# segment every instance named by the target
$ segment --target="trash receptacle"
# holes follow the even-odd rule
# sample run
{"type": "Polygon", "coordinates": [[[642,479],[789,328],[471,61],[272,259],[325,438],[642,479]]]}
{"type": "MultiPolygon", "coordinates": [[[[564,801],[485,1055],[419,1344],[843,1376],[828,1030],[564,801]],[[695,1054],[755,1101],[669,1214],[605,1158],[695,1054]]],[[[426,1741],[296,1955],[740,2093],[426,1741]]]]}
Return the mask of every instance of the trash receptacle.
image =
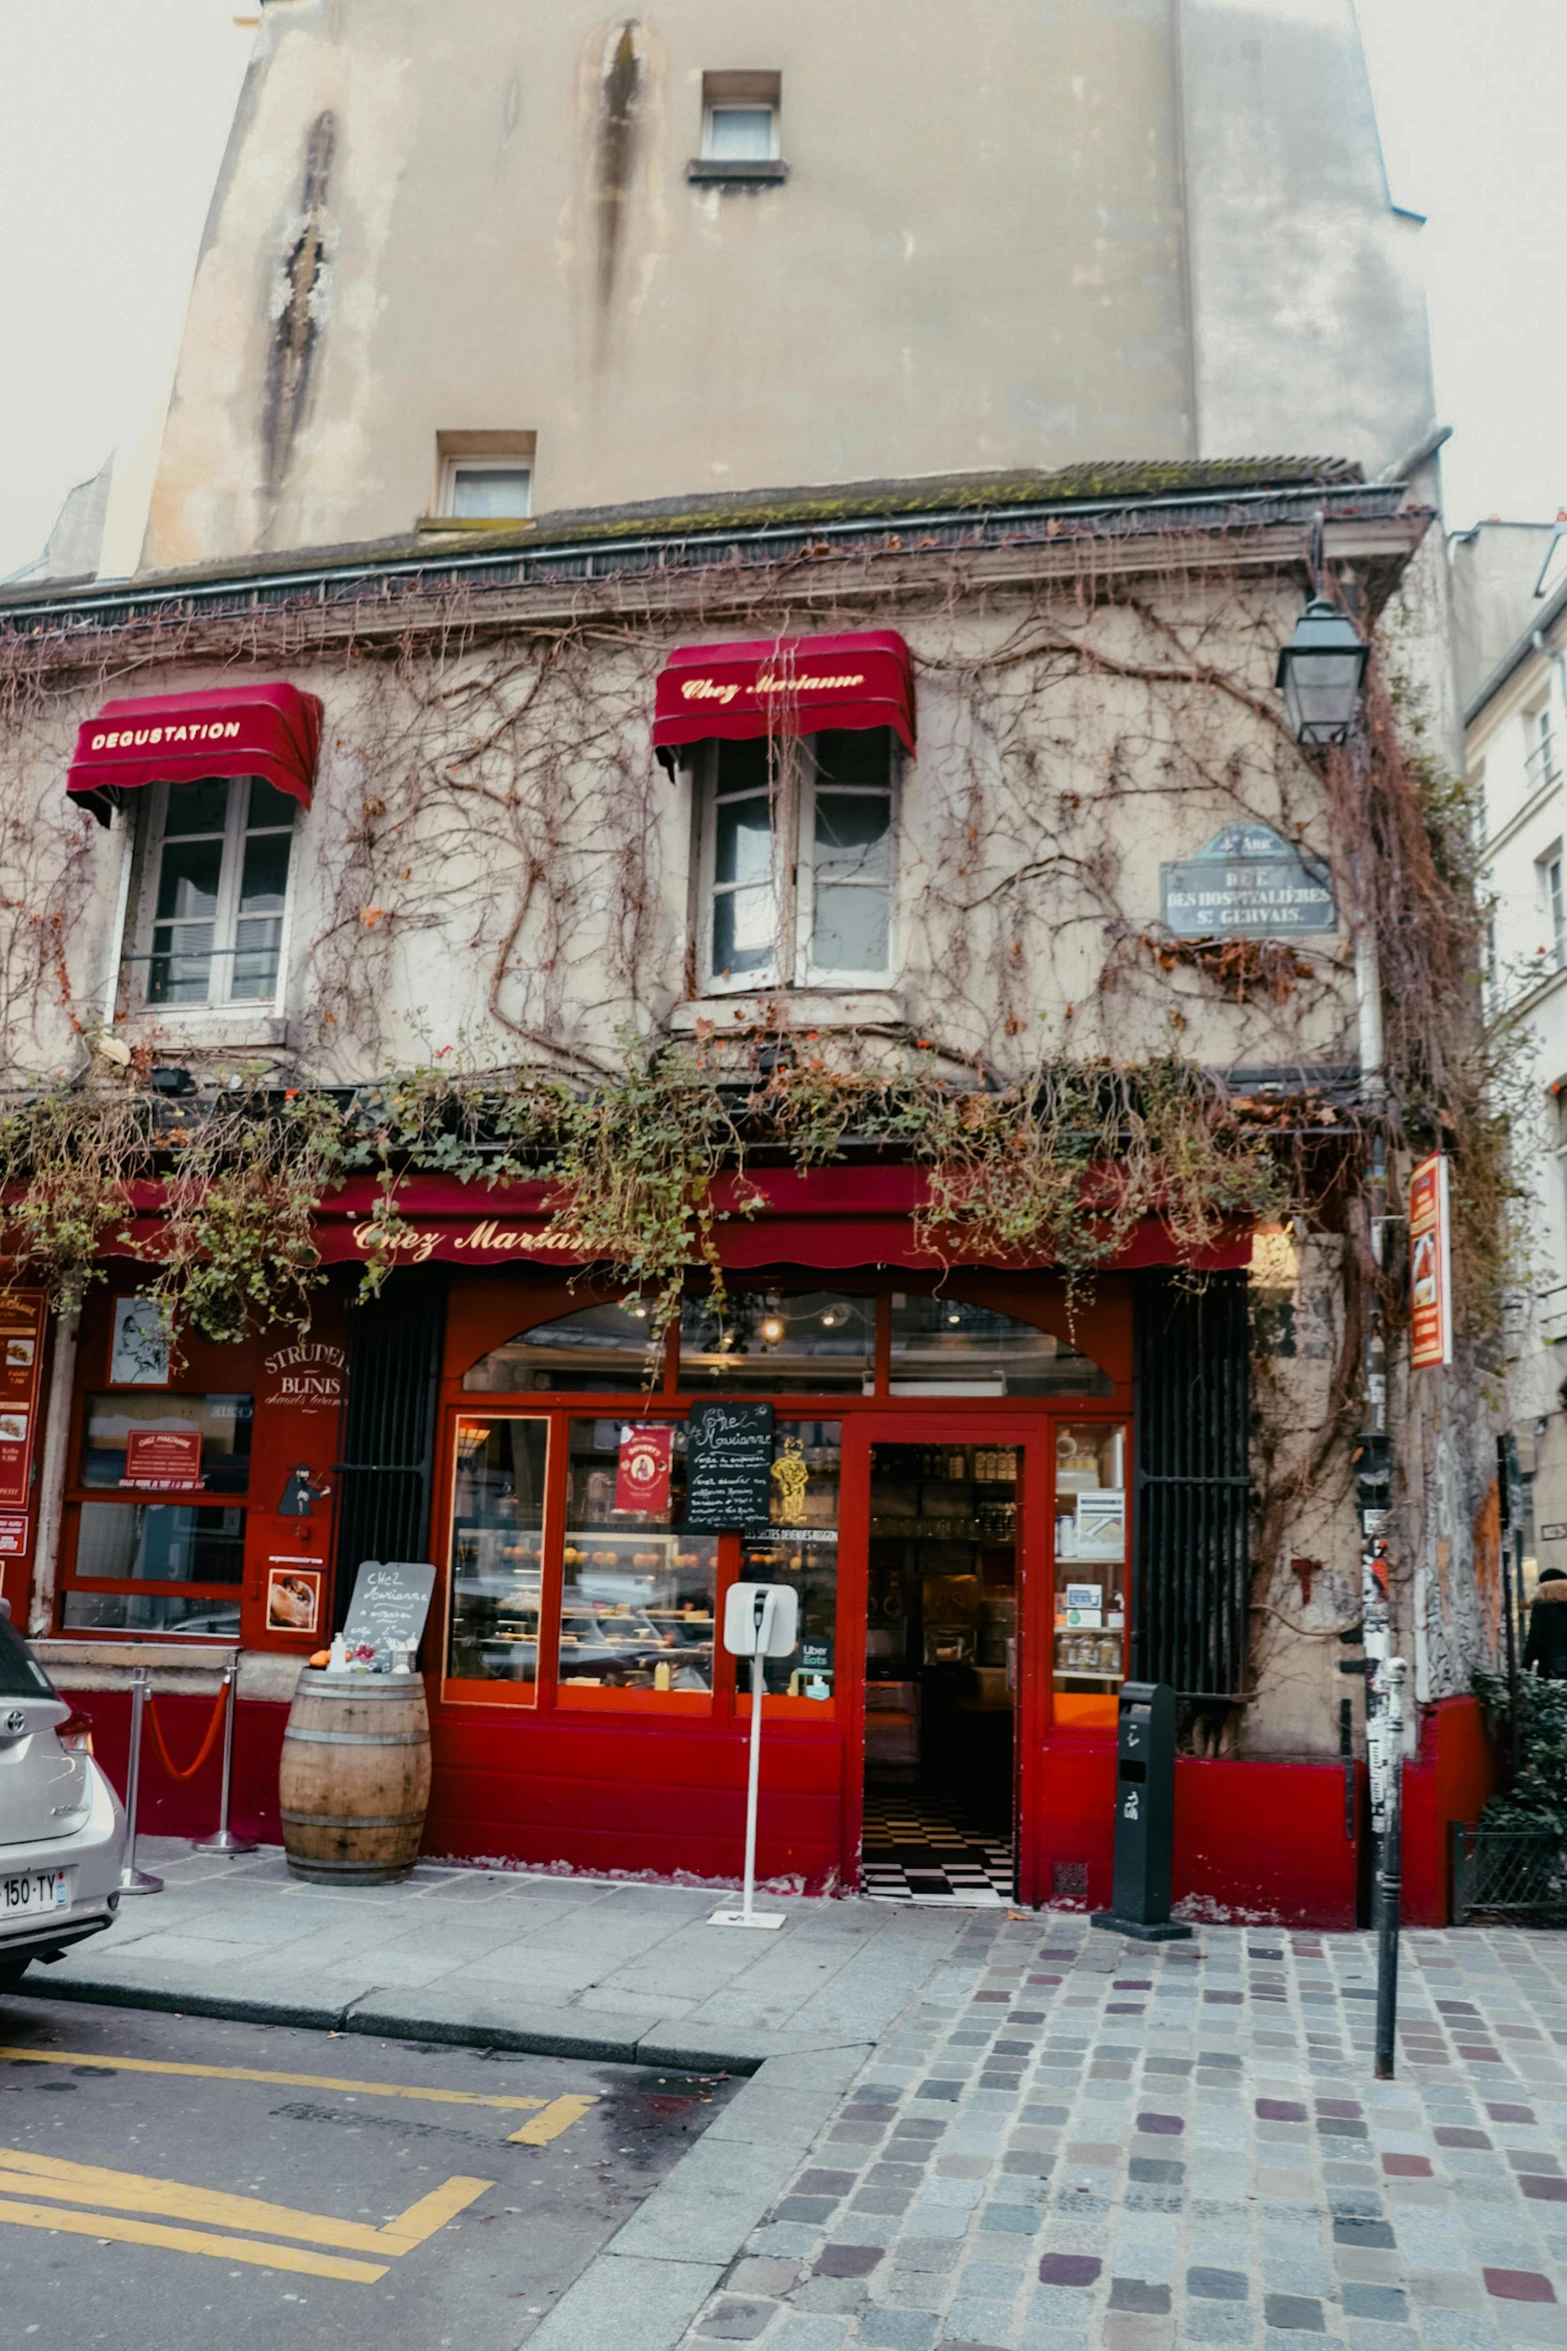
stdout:
{"type": "Polygon", "coordinates": [[[1120,1691],[1116,1773],[1112,1910],[1093,1914],[1092,1923],[1143,1940],[1190,1939],[1191,1927],[1170,1919],[1172,1867],[1176,1717],[1175,1691],[1168,1685],[1124,1682],[1120,1691]]]}

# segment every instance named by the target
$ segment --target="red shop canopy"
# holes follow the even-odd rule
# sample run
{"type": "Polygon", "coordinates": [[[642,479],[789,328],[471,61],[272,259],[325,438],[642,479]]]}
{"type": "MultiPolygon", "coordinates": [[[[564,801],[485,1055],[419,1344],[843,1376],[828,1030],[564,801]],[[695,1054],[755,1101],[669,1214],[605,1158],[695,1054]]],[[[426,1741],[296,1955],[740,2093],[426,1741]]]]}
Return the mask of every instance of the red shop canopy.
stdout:
{"type": "Polygon", "coordinates": [[[281,682],[248,684],[164,696],[121,699],[106,703],[98,716],[81,726],[65,788],[107,826],[112,810],[125,804],[125,795],[156,781],[184,782],[210,776],[257,775],[309,807],[318,758],[323,713],[320,698],[281,682]]]}
{"type": "Polygon", "coordinates": [[[676,648],[657,680],[653,741],[658,757],[672,770],[674,746],[715,737],[738,741],[768,734],[797,735],[824,729],[894,728],[907,748],[915,748],[914,699],[909,650],[900,633],[870,631],[802,638],[731,642],[676,648]]]}

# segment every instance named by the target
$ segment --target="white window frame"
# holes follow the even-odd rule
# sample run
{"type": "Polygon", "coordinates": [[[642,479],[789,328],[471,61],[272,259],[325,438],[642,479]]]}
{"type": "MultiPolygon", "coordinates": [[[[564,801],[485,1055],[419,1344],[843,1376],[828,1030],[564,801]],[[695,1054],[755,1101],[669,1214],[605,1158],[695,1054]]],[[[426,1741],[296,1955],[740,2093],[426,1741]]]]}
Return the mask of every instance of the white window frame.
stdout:
{"type": "MultiPolygon", "coordinates": [[[[813,987],[836,991],[890,987],[899,968],[898,844],[901,803],[901,746],[890,728],[883,737],[888,742],[889,870],[884,884],[862,884],[887,890],[888,946],[886,966],[875,969],[836,969],[813,964],[810,948],[815,927],[815,808],[819,784],[814,737],[774,741],[772,763],[774,952],[767,966],[725,975],[713,968],[717,817],[720,744],[715,740],[696,745],[693,763],[699,814],[697,971],[703,994],[748,994],[790,987],[813,987]]],[[[883,787],[829,782],[826,790],[879,796],[883,787]]]]}
{"type": "Polygon", "coordinates": [[[705,161],[777,161],[781,156],[779,104],[775,97],[724,97],[708,99],[703,111],[701,154],[705,161]],[[765,157],[745,158],[721,157],[714,146],[714,120],[720,113],[756,113],[766,112],[769,117],[769,142],[765,157]]]}
{"type": "Polygon", "coordinates": [[[1544,702],[1525,714],[1525,796],[1530,799],[1560,779],[1561,770],[1555,740],[1553,707],[1549,695],[1544,702]]]}
{"type": "MultiPolygon", "coordinates": [[[[270,996],[233,997],[232,988],[251,776],[228,777],[228,788],[207,996],[201,1001],[154,1001],[148,992],[159,924],[157,905],[163,852],[168,840],[195,836],[167,833],[170,784],[161,781],[145,788],[140,812],[143,830],[138,917],[126,980],[130,1012],[156,1017],[160,1022],[224,1014],[234,1018],[271,1017],[281,1013],[285,991],[297,868],[298,812],[287,829],[289,856],[279,933],[277,976],[270,996]]],[[[284,826],[256,828],[265,838],[283,834],[284,826]]]]}
{"type": "Polygon", "coordinates": [[[532,514],[534,463],[532,457],[509,451],[465,452],[443,457],[439,507],[442,516],[454,519],[502,522],[531,519],[532,514]],[[515,516],[459,517],[456,510],[457,485],[462,474],[469,472],[497,472],[515,473],[526,477],[527,491],[519,514],[515,516]]]}
{"type": "Polygon", "coordinates": [[[1559,842],[1539,859],[1538,863],[1544,915],[1550,936],[1550,952],[1557,967],[1567,966],[1567,870],[1564,866],[1564,846],[1559,842]]]}

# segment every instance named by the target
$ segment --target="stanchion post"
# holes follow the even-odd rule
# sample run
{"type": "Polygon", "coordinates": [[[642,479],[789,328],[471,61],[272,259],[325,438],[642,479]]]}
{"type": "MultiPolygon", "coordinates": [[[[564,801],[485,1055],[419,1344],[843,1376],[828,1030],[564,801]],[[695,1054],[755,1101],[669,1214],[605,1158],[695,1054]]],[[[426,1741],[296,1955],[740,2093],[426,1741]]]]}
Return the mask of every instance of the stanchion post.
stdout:
{"type": "Polygon", "coordinates": [[[219,1828],[215,1834],[194,1843],[194,1850],[239,1855],[252,1854],[260,1849],[257,1841],[235,1837],[229,1826],[237,1688],[238,1659],[236,1654],[229,1659],[224,1672],[223,1698],[225,1709],[223,1740],[219,1828]]]}
{"type": "Polygon", "coordinates": [[[146,1895],[163,1890],[163,1880],[136,1867],[137,1821],[143,1718],[147,1694],[147,1669],[139,1666],[133,1669],[130,1740],[125,1807],[128,1827],[127,1841],[118,1886],[120,1895],[146,1895]]]}
{"type": "Polygon", "coordinates": [[[1375,2077],[1380,2080],[1394,2079],[1401,1895],[1401,1801],[1403,1758],[1403,1692],[1408,1663],[1402,1658],[1389,1657],[1384,1668],[1386,1700],[1385,1721],[1383,1831],[1380,1844],[1376,2010],[1375,2077]]]}

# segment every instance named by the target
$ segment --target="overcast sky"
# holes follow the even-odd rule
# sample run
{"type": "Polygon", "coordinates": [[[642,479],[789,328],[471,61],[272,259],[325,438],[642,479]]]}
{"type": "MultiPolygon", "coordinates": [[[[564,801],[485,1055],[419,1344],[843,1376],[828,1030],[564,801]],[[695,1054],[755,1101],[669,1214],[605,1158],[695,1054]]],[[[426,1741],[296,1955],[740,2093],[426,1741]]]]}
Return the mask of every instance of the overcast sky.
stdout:
{"type": "MultiPolygon", "coordinates": [[[[0,0],[0,313],[7,325],[0,394],[0,577],[37,556],[66,491],[114,451],[123,496],[151,464],[201,227],[253,34],[234,20],[258,13],[246,0],[0,0]]],[[[1456,429],[1446,455],[1449,520],[1458,525],[1489,513],[1548,520],[1567,502],[1567,323],[1562,246],[1567,215],[1567,4],[1562,0],[1359,0],[1395,202],[1430,215],[1423,239],[1431,302],[1439,416],[1456,429]]]]}

